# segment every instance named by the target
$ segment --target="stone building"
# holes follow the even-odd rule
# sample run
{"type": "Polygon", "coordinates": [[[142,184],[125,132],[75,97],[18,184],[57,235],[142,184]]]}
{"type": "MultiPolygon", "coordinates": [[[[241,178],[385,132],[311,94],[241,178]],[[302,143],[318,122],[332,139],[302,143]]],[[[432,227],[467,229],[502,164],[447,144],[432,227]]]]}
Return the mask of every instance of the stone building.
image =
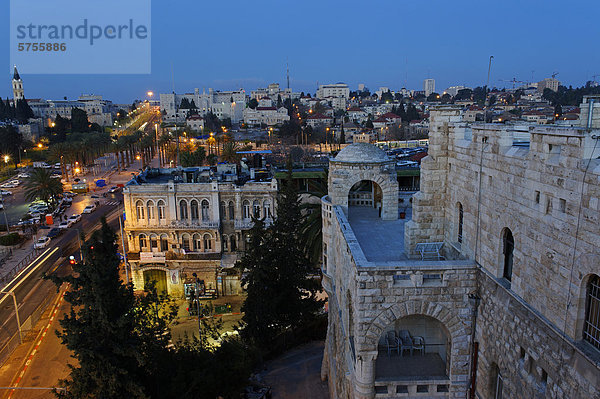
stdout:
{"type": "Polygon", "coordinates": [[[389,160],[367,143],[348,146],[330,163],[329,195],[323,198],[323,285],[329,296],[329,323],[322,374],[329,379],[331,398],[600,398],[600,231],[599,227],[600,193],[600,132],[581,128],[529,127],[527,140],[508,125],[465,123],[459,107],[439,106],[431,109],[429,155],[421,161],[421,190],[413,196],[407,219],[397,219],[398,188],[388,180],[389,160]]]}
{"type": "Polygon", "coordinates": [[[275,214],[275,203],[277,191],[277,181],[266,174],[260,178],[257,172],[252,180],[236,174],[236,165],[219,164],[216,173],[208,167],[177,169],[150,169],[129,183],[123,190],[126,219],[124,228],[129,250],[128,255],[135,289],[143,289],[146,282],[151,279],[157,280],[159,288],[175,296],[184,296],[195,282],[194,272],[201,281],[201,290],[208,295],[238,294],[240,290],[239,277],[232,270],[240,252],[245,249],[247,232],[252,226],[251,216],[263,218],[268,225],[275,214]]]}

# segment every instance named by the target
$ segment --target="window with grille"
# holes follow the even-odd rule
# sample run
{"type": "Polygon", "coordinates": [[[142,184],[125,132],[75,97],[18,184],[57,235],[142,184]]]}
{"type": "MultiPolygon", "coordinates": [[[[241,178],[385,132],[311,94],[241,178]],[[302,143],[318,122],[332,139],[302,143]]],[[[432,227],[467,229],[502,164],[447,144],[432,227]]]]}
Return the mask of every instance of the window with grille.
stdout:
{"type": "Polygon", "coordinates": [[[513,265],[514,238],[510,229],[505,229],[503,236],[503,245],[504,265],[503,276],[506,280],[511,281],[512,277],[513,265]]]}
{"type": "Polygon", "coordinates": [[[600,348],[600,276],[595,275],[590,278],[587,289],[587,297],[586,314],[584,327],[583,338],[599,350],[600,348]]]}

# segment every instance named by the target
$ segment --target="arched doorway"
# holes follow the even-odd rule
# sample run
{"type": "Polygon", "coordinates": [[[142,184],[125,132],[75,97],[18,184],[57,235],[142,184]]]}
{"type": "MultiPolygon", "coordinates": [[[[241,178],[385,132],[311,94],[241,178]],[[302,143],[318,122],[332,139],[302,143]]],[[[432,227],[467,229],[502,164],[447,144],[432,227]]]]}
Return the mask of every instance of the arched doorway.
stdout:
{"type": "Polygon", "coordinates": [[[376,362],[376,380],[389,378],[400,379],[412,379],[416,378],[431,379],[449,379],[451,352],[451,337],[449,331],[443,323],[432,317],[424,315],[411,315],[399,319],[389,325],[385,330],[380,338],[378,346],[378,356],[376,362]]]}
{"type": "Polygon", "coordinates": [[[361,180],[352,186],[348,194],[348,205],[349,213],[357,210],[351,208],[363,208],[358,210],[365,212],[365,208],[374,210],[380,216],[380,211],[383,204],[383,193],[381,187],[376,183],[370,180],[361,180]]]}
{"type": "Polygon", "coordinates": [[[168,293],[167,288],[167,279],[165,270],[154,269],[150,269],[143,272],[144,278],[144,285],[147,286],[151,281],[156,281],[156,288],[158,293],[168,293]]]}

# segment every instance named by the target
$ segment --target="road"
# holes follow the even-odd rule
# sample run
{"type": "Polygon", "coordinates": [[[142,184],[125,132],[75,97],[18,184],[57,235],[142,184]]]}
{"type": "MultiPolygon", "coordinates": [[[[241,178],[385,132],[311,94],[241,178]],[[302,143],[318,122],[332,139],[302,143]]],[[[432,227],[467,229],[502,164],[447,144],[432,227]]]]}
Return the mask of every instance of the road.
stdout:
{"type": "MultiPolygon", "coordinates": [[[[3,291],[11,291],[15,293],[17,300],[20,320],[26,320],[46,298],[56,292],[56,287],[52,282],[41,278],[44,273],[56,273],[63,276],[70,272],[67,261],[63,261],[71,255],[78,253],[78,231],[92,232],[102,216],[116,209],[123,195],[119,194],[113,198],[99,199],[101,205],[92,213],[83,215],[82,220],[69,229],[63,234],[51,241],[51,243],[33,263],[25,269],[3,288],[3,291]]],[[[12,298],[7,294],[0,294],[0,347],[1,349],[17,330],[17,326],[12,298]]],[[[82,210],[86,201],[84,199],[73,211],[69,210],[68,214],[79,212],[79,206],[82,210]]],[[[115,217],[109,224],[114,228],[118,227],[118,221],[115,217]]]]}

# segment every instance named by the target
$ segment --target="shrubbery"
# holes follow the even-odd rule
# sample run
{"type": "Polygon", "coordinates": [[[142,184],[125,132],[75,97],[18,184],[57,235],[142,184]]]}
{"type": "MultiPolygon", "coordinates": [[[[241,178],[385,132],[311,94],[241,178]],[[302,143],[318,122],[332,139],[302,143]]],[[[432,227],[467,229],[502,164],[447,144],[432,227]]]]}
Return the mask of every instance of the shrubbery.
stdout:
{"type": "Polygon", "coordinates": [[[17,245],[23,241],[23,238],[20,234],[16,233],[12,233],[2,236],[0,236],[0,245],[7,246],[17,245]]]}

